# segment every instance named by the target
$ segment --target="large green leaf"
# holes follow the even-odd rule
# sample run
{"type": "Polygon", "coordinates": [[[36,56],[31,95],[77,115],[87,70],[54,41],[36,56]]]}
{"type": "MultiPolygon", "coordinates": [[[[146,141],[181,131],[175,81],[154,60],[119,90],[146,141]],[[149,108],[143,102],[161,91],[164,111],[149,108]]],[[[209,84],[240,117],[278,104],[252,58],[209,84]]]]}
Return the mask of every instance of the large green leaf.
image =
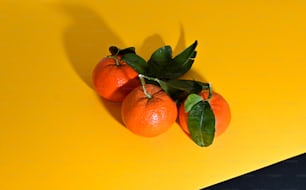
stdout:
{"type": "Polygon", "coordinates": [[[148,64],[156,64],[161,66],[169,64],[169,63],[172,59],[172,49],[171,47],[167,45],[157,49],[151,56],[148,62],[148,64]]]}
{"type": "Polygon", "coordinates": [[[148,71],[147,71],[150,76],[153,76],[158,78],[162,78],[162,77],[165,72],[165,68],[172,60],[172,48],[169,46],[163,46],[155,51],[151,56],[148,62],[148,71]]]}
{"type": "Polygon", "coordinates": [[[195,50],[197,46],[198,42],[196,41],[188,47],[179,54],[173,58],[172,64],[170,65],[169,66],[167,69],[172,78],[176,78],[181,76],[187,72],[192,66],[194,62],[194,60],[196,56],[196,52],[195,50]]]}
{"type": "Polygon", "coordinates": [[[197,45],[197,41],[195,41],[195,42],[184,50],[174,58],[172,58],[172,50],[170,46],[165,46],[158,49],[154,52],[148,62],[148,75],[159,78],[159,79],[168,80],[177,78],[181,76],[187,72],[191,67],[194,61],[195,56],[196,58],[196,53],[195,49],[197,45]]]}
{"type": "Polygon", "coordinates": [[[187,80],[174,79],[167,81],[163,81],[159,80],[159,84],[168,95],[178,103],[186,98],[189,94],[194,93],[196,94],[202,91],[204,86],[205,86],[205,83],[193,80],[187,80]]]}
{"type": "Polygon", "coordinates": [[[148,66],[145,60],[141,57],[136,54],[132,53],[128,53],[123,55],[122,60],[124,61],[134,69],[137,73],[141,74],[145,74],[148,66]]]}
{"type": "Polygon", "coordinates": [[[213,141],[215,132],[215,117],[210,105],[207,101],[201,101],[197,103],[196,103],[191,109],[188,115],[188,127],[192,140],[198,145],[202,147],[211,145],[213,141]]]}

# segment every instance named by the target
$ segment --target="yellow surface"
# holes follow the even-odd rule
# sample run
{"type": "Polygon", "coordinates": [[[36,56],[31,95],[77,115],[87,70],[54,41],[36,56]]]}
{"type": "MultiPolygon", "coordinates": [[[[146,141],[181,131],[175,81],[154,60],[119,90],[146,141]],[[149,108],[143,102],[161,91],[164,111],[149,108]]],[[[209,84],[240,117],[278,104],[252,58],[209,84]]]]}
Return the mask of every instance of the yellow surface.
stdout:
{"type": "Polygon", "coordinates": [[[298,0],[266,1],[217,0],[171,1],[160,0],[150,1],[133,0],[99,1],[51,1],[2,1],[0,8],[0,99],[0,189],[73,189],[77,190],[114,189],[198,189],[262,167],[304,152],[306,148],[306,23],[306,2],[298,0]],[[105,103],[98,98],[91,87],[91,70],[98,61],[108,53],[107,48],[111,45],[117,45],[121,47],[135,46],[139,54],[147,58],[154,49],[165,44],[171,45],[177,53],[196,39],[199,41],[198,52],[191,77],[200,80],[206,80],[211,82],[215,90],[222,94],[230,104],[232,112],[232,122],[226,133],[216,139],[213,145],[207,148],[199,148],[188,138],[176,123],[167,133],[155,138],[144,138],[133,135],[121,125],[118,113],[118,106],[105,103]]]}

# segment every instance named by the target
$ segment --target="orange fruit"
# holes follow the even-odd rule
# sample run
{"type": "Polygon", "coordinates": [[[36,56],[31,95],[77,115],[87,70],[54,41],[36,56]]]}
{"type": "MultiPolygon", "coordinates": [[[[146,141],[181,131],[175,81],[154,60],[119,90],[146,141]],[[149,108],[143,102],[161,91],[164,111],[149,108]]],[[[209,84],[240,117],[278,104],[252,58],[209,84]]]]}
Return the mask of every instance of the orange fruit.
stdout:
{"type": "MultiPolygon", "coordinates": [[[[218,136],[222,134],[228,127],[230,123],[231,117],[230,109],[229,105],[223,97],[219,94],[215,92],[214,91],[211,98],[209,101],[212,110],[215,116],[215,136],[218,136]]],[[[184,103],[182,103],[179,108],[179,122],[182,129],[188,134],[189,134],[189,132],[187,122],[188,113],[186,113],[184,107],[184,103]]],[[[199,94],[204,98],[202,99],[207,99],[208,97],[208,93],[207,91],[203,91],[199,94]]]]}
{"type": "Polygon", "coordinates": [[[158,86],[151,84],[146,84],[144,86],[148,93],[153,96],[149,99],[144,92],[142,86],[140,86],[131,91],[123,101],[121,110],[122,120],[126,127],[134,133],[141,136],[148,137],[153,137],[161,134],[168,130],[175,121],[177,117],[177,107],[175,102],[158,86]]]}
{"type": "Polygon", "coordinates": [[[102,97],[108,100],[115,102],[122,102],[128,93],[136,87],[140,85],[140,82],[138,78],[138,73],[131,67],[125,62],[121,60],[120,56],[115,56],[111,57],[106,57],[101,60],[96,66],[93,71],[93,81],[94,87],[97,93],[102,97]]]}

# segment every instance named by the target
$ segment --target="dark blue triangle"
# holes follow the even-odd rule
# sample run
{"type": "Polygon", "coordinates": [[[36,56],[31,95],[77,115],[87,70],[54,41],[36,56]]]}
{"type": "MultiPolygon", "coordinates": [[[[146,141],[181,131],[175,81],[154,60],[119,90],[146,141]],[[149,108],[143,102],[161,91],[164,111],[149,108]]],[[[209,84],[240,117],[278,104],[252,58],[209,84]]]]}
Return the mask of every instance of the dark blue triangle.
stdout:
{"type": "Polygon", "coordinates": [[[306,153],[299,155],[260,169],[231,179],[217,184],[212,186],[201,189],[202,190],[306,190],[306,153]]]}

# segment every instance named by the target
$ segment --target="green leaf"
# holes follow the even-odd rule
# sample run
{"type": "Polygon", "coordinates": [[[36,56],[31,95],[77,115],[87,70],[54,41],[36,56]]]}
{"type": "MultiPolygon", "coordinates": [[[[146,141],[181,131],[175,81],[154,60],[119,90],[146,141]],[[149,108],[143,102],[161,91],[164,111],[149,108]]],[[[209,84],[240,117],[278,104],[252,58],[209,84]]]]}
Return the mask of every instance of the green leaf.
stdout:
{"type": "Polygon", "coordinates": [[[159,83],[161,87],[168,95],[178,103],[183,100],[190,94],[194,93],[197,94],[201,92],[203,90],[204,84],[208,84],[193,80],[173,79],[172,80],[166,81],[162,81],[162,83],[159,83]]]}
{"type": "Polygon", "coordinates": [[[184,50],[181,53],[174,57],[174,62],[184,65],[185,64],[187,64],[188,60],[195,58],[196,54],[196,51],[195,50],[198,44],[197,39],[196,41],[184,50]]]}
{"type": "Polygon", "coordinates": [[[195,49],[197,45],[197,41],[194,42],[194,43],[187,48],[174,58],[172,58],[172,50],[170,46],[165,46],[158,49],[154,52],[148,62],[148,74],[151,76],[159,78],[159,79],[168,80],[174,79],[179,77],[186,73],[191,67],[194,61],[195,56],[196,58],[196,53],[195,49]]]}
{"type": "Polygon", "coordinates": [[[211,145],[214,139],[215,129],[215,117],[210,105],[207,101],[200,101],[191,108],[188,115],[188,127],[192,140],[198,145],[202,147],[211,145]]]}
{"type": "Polygon", "coordinates": [[[169,64],[169,63],[172,59],[172,49],[171,47],[167,45],[168,46],[164,46],[156,50],[151,56],[148,62],[148,64],[149,64],[153,63],[151,64],[164,65],[169,64]]]}
{"type": "Polygon", "coordinates": [[[146,72],[147,66],[148,66],[145,60],[141,57],[136,54],[132,53],[128,53],[124,55],[123,54],[122,60],[124,61],[134,69],[137,73],[141,74],[145,74],[146,72]]]}
{"type": "Polygon", "coordinates": [[[181,101],[186,99],[188,95],[193,94],[195,95],[192,96],[197,96],[196,94],[199,94],[202,90],[206,90],[211,88],[210,83],[205,83],[198,81],[193,80],[175,79],[164,81],[155,77],[152,77],[142,74],[142,76],[146,81],[148,83],[158,85],[175,101],[179,104],[181,101]]]}
{"type": "Polygon", "coordinates": [[[209,90],[211,88],[211,84],[209,83],[205,83],[198,81],[197,81],[199,84],[200,86],[201,84],[202,90],[209,90]]]}
{"type": "Polygon", "coordinates": [[[172,71],[174,76],[178,77],[186,73],[192,66],[194,62],[194,60],[196,56],[196,52],[195,50],[198,44],[198,43],[196,40],[195,42],[184,50],[179,54],[173,58],[173,63],[171,69],[168,69],[172,71]]]}
{"type": "Polygon", "coordinates": [[[203,100],[203,99],[200,95],[192,93],[193,94],[188,95],[188,96],[184,104],[184,106],[185,112],[189,112],[192,108],[195,105],[199,102],[203,100]]]}
{"type": "Polygon", "coordinates": [[[124,55],[130,53],[136,54],[135,47],[127,47],[129,48],[122,49],[119,51],[119,55],[124,55]]]}
{"type": "Polygon", "coordinates": [[[115,46],[111,46],[110,45],[109,50],[112,56],[117,55],[119,51],[119,48],[115,46]]]}
{"type": "Polygon", "coordinates": [[[124,55],[130,53],[134,53],[135,55],[136,51],[135,53],[135,49],[134,47],[130,47],[123,49],[119,49],[119,48],[115,46],[111,46],[110,45],[109,50],[112,56],[119,55],[124,55]]]}
{"type": "Polygon", "coordinates": [[[148,72],[150,76],[155,76],[153,77],[161,78],[163,71],[164,73],[164,69],[172,60],[172,48],[169,46],[163,46],[155,51],[151,56],[148,62],[148,72]]]}

